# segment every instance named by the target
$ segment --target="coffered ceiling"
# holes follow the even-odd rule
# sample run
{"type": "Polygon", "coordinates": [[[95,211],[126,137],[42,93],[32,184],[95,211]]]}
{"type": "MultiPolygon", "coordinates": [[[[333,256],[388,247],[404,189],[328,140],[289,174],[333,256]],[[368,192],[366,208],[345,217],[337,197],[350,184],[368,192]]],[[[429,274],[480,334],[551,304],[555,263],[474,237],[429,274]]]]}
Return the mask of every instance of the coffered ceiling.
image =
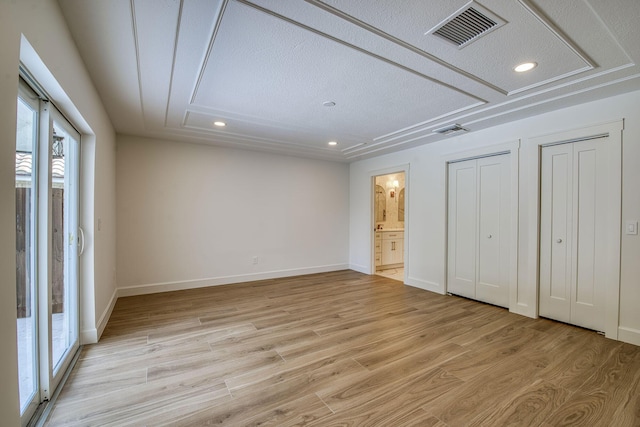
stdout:
{"type": "Polygon", "coordinates": [[[566,106],[640,88],[640,25],[640,1],[628,0],[400,0],[59,0],[72,33],[117,132],[121,133],[343,161],[351,161],[436,141],[450,136],[433,131],[455,124],[471,132],[490,126],[566,106]],[[538,66],[525,73],[514,72],[515,65],[532,61],[538,66]],[[443,38],[442,34],[457,41],[461,46],[443,38]],[[224,128],[213,122],[225,122],[224,128]]]}

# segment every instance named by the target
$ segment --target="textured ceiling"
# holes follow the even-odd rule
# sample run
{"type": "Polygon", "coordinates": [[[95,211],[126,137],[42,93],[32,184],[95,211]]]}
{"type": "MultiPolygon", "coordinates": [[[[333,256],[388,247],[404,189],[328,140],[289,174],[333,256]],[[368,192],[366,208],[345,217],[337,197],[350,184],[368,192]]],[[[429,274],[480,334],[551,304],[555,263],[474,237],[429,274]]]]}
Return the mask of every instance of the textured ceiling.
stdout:
{"type": "Polygon", "coordinates": [[[640,28],[635,22],[640,13],[640,0],[480,0],[476,2],[453,0],[305,0],[59,0],[72,33],[117,132],[121,133],[343,161],[352,161],[447,138],[433,130],[457,123],[472,131],[542,112],[640,88],[640,28]],[[430,32],[470,5],[504,24],[459,48],[430,32]],[[515,73],[512,68],[524,61],[535,61],[539,66],[527,73],[515,73]],[[214,120],[228,123],[223,129],[213,125],[214,120]],[[327,100],[336,103],[333,107],[322,106],[327,100]]]}

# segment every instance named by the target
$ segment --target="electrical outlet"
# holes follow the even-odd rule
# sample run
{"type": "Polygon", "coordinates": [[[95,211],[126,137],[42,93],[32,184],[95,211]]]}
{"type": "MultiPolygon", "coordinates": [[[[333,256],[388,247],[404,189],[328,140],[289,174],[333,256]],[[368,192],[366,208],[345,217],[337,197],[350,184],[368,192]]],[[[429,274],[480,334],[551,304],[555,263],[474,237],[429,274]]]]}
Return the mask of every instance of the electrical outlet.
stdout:
{"type": "Polygon", "coordinates": [[[252,264],[256,265],[257,264],[259,263],[259,257],[257,256],[253,256],[252,259],[252,264]]]}

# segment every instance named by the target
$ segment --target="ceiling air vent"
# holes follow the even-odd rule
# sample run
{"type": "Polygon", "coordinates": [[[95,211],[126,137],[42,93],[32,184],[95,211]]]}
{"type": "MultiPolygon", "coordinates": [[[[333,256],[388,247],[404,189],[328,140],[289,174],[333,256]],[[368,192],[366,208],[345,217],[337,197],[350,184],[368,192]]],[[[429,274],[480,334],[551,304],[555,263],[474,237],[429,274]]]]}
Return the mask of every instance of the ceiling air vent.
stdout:
{"type": "Polygon", "coordinates": [[[441,128],[435,129],[431,132],[442,134],[445,135],[449,135],[454,133],[463,132],[468,132],[468,129],[465,128],[458,124],[453,124],[441,128]]]}
{"type": "Polygon", "coordinates": [[[432,34],[446,41],[455,45],[460,49],[468,45],[482,36],[487,34],[505,24],[505,21],[476,2],[471,2],[439,24],[434,28],[425,34],[432,34]]]}

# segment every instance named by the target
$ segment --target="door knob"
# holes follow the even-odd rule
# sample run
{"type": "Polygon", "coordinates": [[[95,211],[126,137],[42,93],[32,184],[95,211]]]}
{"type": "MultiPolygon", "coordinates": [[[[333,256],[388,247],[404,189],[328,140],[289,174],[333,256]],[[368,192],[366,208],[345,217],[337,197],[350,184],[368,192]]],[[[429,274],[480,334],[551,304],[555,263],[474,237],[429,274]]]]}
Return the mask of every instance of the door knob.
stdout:
{"type": "Polygon", "coordinates": [[[557,242],[558,243],[562,243],[562,239],[561,238],[557,239],[556,243],[557,242]]]}
{"type": "Polygon", "coordinates": [[[490,234],[486,237],[489,239],[493,238],[492,237],[492,235],[490,234]]]}

